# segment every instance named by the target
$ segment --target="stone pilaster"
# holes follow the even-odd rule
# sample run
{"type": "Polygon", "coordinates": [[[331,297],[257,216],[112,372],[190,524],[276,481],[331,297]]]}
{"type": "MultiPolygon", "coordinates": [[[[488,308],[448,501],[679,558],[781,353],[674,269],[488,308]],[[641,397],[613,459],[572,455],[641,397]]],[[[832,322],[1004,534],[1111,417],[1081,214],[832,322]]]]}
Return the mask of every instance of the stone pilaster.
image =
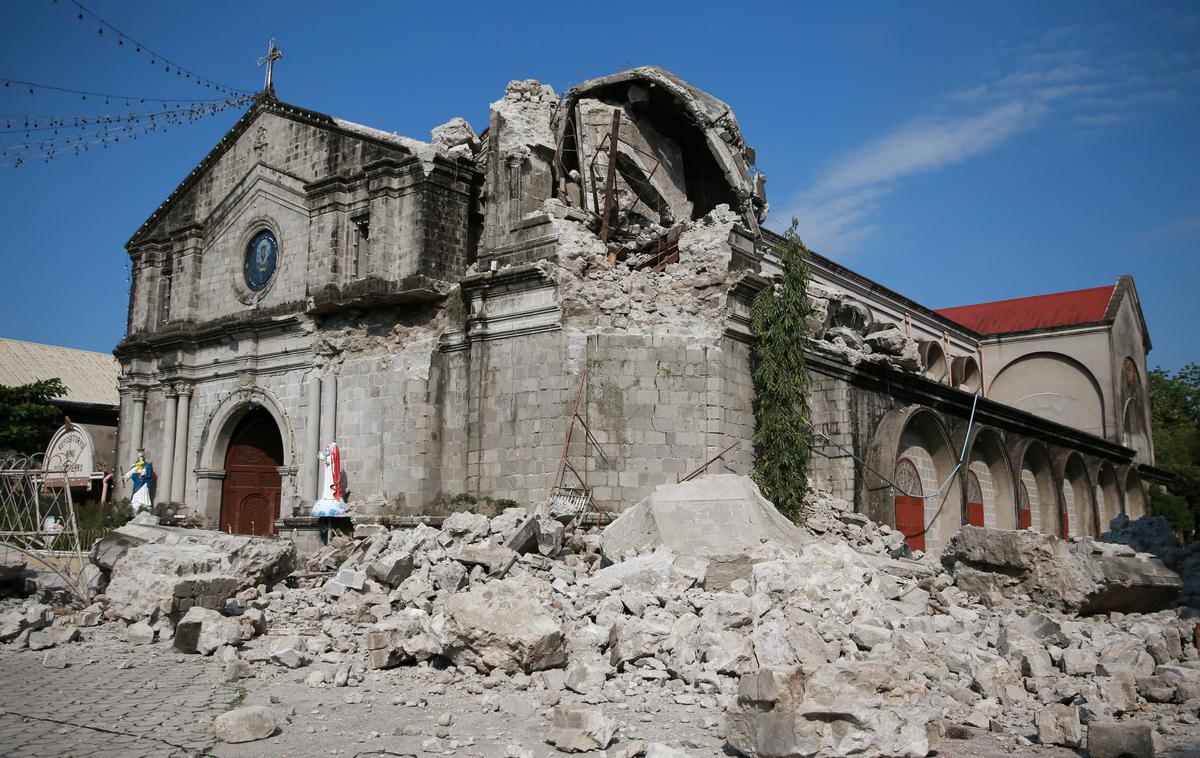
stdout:
{"type": "Polygon", "coordinates": [[[193,388],[189,385],[178,385],[176,389],[177,393],[177,406],[175,432],[175,444],[172,462],[172,475],[170,495],[171,502],[179,503],[184,501],[187,475],[187,445],[189,425],[190,403],[193,388]]]}
{"type": "Polygon", "coordinates": [[[156,458],[151,458],[152,462],[157,462],[158,469],[157,473],[158,477],[156,498],[162,501],[169,501],[172,490],[172,477],[176,434],[177,412],[177,393],[175,386],[168,386],[164,388],[165,404],[163,415],[164,423],[164,429],[161,452],[156,458]]]}

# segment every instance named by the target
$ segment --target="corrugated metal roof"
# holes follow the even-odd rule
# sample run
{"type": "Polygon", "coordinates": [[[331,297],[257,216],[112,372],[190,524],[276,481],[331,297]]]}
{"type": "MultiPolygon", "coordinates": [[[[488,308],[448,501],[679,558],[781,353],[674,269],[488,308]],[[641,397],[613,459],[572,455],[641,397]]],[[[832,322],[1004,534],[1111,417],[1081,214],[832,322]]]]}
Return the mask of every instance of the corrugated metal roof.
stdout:
{"type": "Polygon", "coordinates": [[[67,388],[67,395],[60,399],[72,402],[119,406],[118,378],[120,366],[113,355],[43,344],[0,338],[0,385],[17,386],[55,377],[60,378],[67,388]]]}
{"type": "Polygon", "coordinates": [[[1104,320],[1115,286],[1109,285],[1100,287],[940,309],[936,312],[983,335],[999,334],[1099,322],[1104,320]]]}

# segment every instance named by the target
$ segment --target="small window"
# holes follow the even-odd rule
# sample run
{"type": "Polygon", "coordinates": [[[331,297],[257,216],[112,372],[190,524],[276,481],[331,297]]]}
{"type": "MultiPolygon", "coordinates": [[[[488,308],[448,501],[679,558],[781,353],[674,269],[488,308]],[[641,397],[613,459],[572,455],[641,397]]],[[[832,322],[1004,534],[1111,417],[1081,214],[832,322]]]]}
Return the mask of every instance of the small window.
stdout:
{"type": "Polygon", "coordinates": [[[364,277],[370,270],[370,247],[369,243],[370,233],[370,222],[369,215],[364,215],[351,220],[353,225],[352,253],[353,269],[354,278],[364,277]]]}
{"type": "Polygon", "coordinates": [[[164,267],[161,272],[159,284],[158,321],[159,324],[165,324],[169,321],[170,317],[171,294],[173,279],[173,272],[169,265],[164,267]]]}

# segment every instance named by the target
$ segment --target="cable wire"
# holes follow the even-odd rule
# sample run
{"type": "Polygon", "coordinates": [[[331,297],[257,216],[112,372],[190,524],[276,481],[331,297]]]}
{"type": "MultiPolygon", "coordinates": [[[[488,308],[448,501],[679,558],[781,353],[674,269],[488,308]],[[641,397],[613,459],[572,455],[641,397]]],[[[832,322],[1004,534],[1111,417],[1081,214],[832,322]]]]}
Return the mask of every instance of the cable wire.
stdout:
{"type": "Polygon", "coordinates": [[[83,21],[88,15],[99,24],[97,34],[103,36],[105,28],[109,29],[116,37],[118,46],[124,47],[126,40],[134,46],[135,53],[139,54],[145,51],[151,55],[151,65],[157,65],[158,61],[162,61],[168,74],[173,68],[176,72],[177,76],[182,74],[185,78],[229,94],[249,95],[253,93],[216,82],[179,65],[118,28],[76,0],[69,0],[77,9],[77,20],[83,21]]]}

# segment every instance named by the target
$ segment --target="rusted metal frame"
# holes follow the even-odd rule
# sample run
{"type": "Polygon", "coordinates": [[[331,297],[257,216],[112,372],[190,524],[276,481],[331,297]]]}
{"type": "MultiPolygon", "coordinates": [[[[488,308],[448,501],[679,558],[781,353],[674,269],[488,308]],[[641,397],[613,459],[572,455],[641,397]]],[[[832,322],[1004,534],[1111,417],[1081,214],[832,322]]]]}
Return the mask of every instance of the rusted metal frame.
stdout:
{"type": "Polygon", "coordinates": [[[677,478],[678,483],[687,482],[702,472],[707,473],[707,468],[718,460],[722,460],[724,455],[740,444],[740,441],[735,441],[720,452],[709,459],[690,473],[681,479],[677,478]]]}
{"type": "MultiPolygon", "coordinates": [[[[612,119],[611,136],[609,143],[609,151],[601,236],[602,243],[608,244],[611,222],[613,197],[615,192],[616,164],[616,156],[618,151],[621,116],[621,110],[614,110],[612,119]]],[[[609,252],[609,267],[615,266],[616,260],[615,254],[609,252]]]]}
{"type": "Polygon", "coordinates": [[[656,271],[661,271],[660,267],[665,265],[670,262],[678,262],[678,240],[661,246],[659,250],[655,253],[647,260],[635,267],[635,270],[644,270],[648,268],[652,268],[656,271]],[[669,259],[674,258],[674,261],[669,259]]]}
{"type": "Polygon", "coordinates": [[[560,487],[569,450],[569,446],[572,439],[576,419],[579,415],[579,406],[587,378],[587,369],[586,365],[582,368],[580,384],[576,395],[572,412],[565,436],[565,440],[555,481],[551,491],[551,495],[560,487]]]}
{"type": "Polygon", "coordinates": [[[660,274],[665,268],[667,266],[680,261],[680,256],[678,250],[676,250],[664,258],[654,266],[653,271],[660,274]]]}

